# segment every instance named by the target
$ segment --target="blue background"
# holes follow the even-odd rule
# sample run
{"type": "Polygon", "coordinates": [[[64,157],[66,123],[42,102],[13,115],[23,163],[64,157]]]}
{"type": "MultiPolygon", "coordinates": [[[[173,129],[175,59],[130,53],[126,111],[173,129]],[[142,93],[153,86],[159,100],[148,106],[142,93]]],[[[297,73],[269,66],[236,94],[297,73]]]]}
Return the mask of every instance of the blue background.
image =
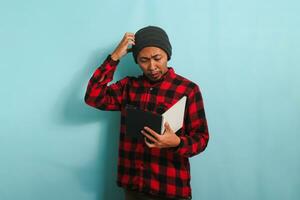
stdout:
{"type": "MultiPolygon", "coordinates": [[[[150,0],[109,1],[33,0],[21,1],[1,1],[0,8],[0,102],[0,200],[26,199],[31,200],[74,200],[123,199],[123,192],[116,185],[118,133],[119,127],[119,113],[99,111],[85,105],[83,99],[88,80],[96,68],[116,46],[127,31],[134,32],[147,25],[161,25],[168,33],[173,46],[173,56],[169,64],[175,68],[176,72],[198,83],[202,90],[211,137],[208,147],[205,152],[191,159],[193,196],[195,200],[231,200],[235,199],[252,200],[300,200],[300,147],[299,143],[300,117],[300,80],[299,76],[300,50],[300,2],[295,0],[239,0],[196,0],[192,1],[150,0]]],[[[121,62],[115,76],[115,81],[127,75],[138,75],[140,71],[129,54],[121,62]]]]}

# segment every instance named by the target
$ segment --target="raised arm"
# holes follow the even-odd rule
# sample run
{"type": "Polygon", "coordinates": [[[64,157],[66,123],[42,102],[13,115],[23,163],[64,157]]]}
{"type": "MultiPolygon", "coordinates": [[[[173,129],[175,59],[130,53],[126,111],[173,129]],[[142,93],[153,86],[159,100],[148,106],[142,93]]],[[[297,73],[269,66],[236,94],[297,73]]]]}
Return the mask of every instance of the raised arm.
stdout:
{"type": "Polygon", "coordinates": [[[96,108],[103,110],[121,110],[121,105],[124,88],[129,78],[125,78],[112,84],[108,86],[108,83],[113,80],[113,76],[120,59],[124,56],[130,51],[129,46],[134,44],[134,33],[126,33],[122,39],[119,44],[116,48],[111,55],[109,55],[99,68],[97,68],[93,75],[90,79],[87,88],[85,96],[85,102],[89,105],[96,108]]]}

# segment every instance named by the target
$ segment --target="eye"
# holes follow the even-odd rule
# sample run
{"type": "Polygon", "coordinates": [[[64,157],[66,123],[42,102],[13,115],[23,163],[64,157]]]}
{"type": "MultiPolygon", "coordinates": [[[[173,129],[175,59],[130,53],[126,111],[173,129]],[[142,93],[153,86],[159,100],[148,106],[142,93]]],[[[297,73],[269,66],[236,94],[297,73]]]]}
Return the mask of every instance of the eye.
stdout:
{"type": "Polygon", "coordinates": [[[142,63],[148,62],[147,61],[147,59],[143,58],[142,58],[138,60],[142,63]]]}

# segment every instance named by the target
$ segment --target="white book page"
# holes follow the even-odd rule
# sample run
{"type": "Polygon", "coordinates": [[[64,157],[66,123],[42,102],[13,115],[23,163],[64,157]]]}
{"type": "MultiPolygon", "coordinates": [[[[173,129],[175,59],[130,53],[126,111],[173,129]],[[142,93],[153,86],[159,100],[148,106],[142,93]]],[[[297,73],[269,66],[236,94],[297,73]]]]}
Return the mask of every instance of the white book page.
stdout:
{"type": "Polygon", "coordinates": [[[162,135],[165,129],[164,126],[165,122],[168,122],[171,128],[174,132],[178,131],[182,126],[183,124],[184,116],[186,101],[187,97],[185,96],[184,96],[164,113],[162,114],[163,118],[162,123],[162,129],[161,127],[162,133],[161,133],[162,135]]]}

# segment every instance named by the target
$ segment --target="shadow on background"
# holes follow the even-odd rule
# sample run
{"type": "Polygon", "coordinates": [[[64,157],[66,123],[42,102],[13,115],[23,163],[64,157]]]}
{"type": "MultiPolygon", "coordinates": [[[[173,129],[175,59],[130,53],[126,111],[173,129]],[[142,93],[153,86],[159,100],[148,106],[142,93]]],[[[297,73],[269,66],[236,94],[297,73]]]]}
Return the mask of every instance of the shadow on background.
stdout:
{"type": "MultiPolygon", "coordinates": [[[[99,134],[105,134],[105,137],[101,136],[104,140],[99,141],[99,150],[98,150],[94,160],[87,165],[77,169],[73,167],[66,167],[71,171],[78,176],[79,181],[82,187],[90,193],[96,194],[96,199],[122,199],[123,195],[122,189],[118,188],[116,184],[117,174],[118,147],[119,139],[120,117],[120,112],[100,111],[85,104],[84,99],[85,91],[88,81],[97,67],[101,65],[111,50],[102,50],[96,52],[89,61],[87,65],[82,67],[74,76],[69,85],[63,90],[65,102],[59,102],[60,107],[58,119],[55,120],[68,126],[79,126],[91,123],[99,123],[99,130],[102,123],[103,127],[100,129],[104,132],[100,132],[98,129],[99,134]],[[105,148],[105,152],[99,152],[104,150],[105,148]]],[[[128,75],[135,76],[141,73],[138,67],[134,62],[131,54],[128,54],[121,60],[115,73],[113,82],[114,82],[128,75]]]]}

